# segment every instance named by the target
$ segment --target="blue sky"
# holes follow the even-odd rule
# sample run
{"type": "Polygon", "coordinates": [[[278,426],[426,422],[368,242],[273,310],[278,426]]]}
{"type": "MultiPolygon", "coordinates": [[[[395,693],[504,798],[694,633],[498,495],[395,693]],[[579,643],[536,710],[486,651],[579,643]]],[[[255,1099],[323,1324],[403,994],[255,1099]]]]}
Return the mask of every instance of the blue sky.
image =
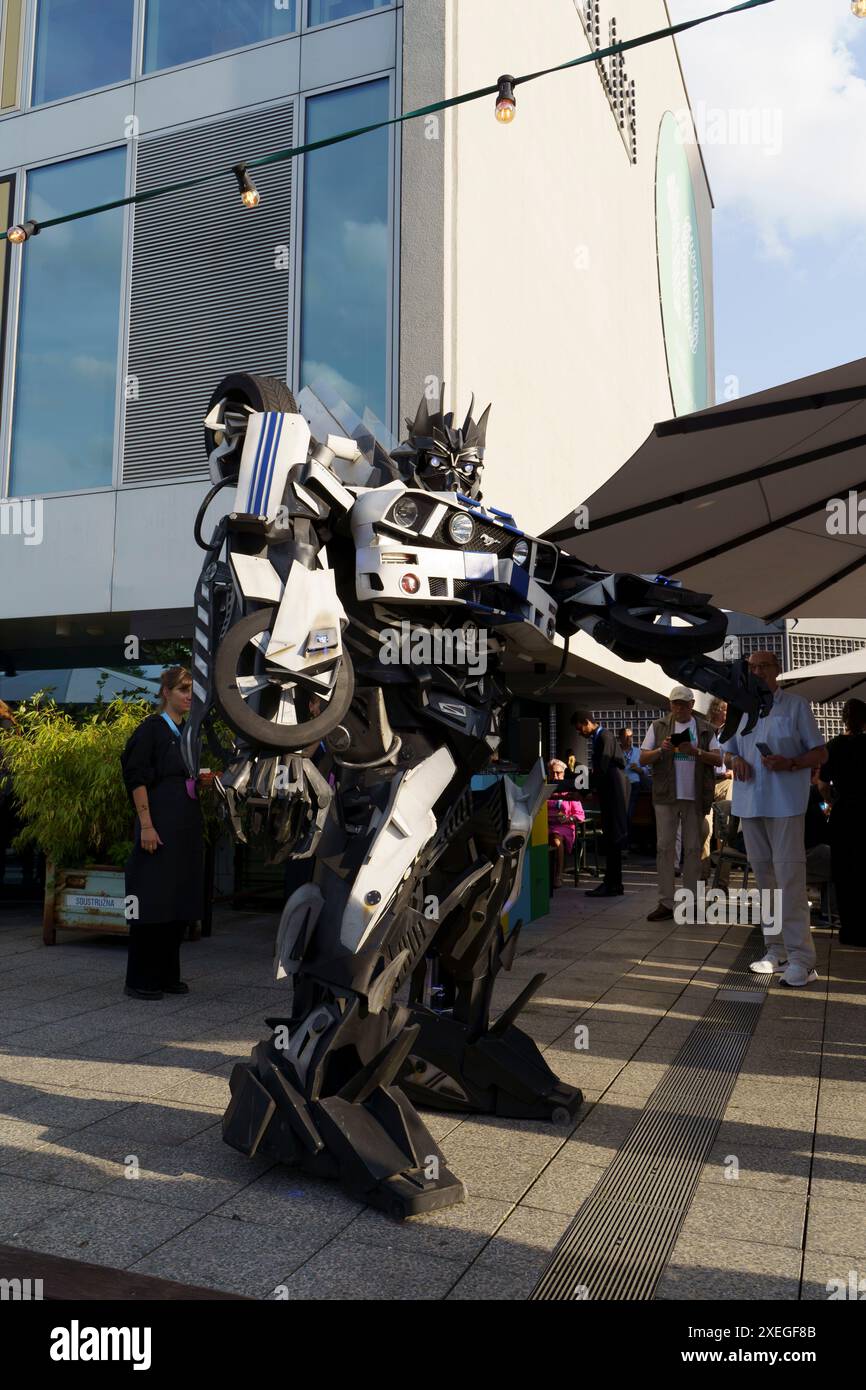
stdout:
{"type": "MultiPolygon", "coordinates": [[[[775,0],[772,4],[715,22],[679,37],[678,44],[715,200],[714,241],[717,397],[743,395],[866,355],[866,21],[852,16],[849,0],[775,0]]],[[[722,9],[718,0],[668,0],[674,22],[722,9]]]]}

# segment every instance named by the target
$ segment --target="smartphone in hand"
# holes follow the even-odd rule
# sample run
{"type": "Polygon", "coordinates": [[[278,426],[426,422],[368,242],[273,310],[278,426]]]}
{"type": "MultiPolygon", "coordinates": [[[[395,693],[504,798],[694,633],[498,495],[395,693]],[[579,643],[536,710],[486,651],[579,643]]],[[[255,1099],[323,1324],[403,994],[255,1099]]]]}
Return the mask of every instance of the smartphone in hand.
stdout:
{"type": "Polygon", "coordinates": [[[766,742],[759,742],[755,745],[763,757],[767,757],[772,756],[772,751],[766,742]]]}

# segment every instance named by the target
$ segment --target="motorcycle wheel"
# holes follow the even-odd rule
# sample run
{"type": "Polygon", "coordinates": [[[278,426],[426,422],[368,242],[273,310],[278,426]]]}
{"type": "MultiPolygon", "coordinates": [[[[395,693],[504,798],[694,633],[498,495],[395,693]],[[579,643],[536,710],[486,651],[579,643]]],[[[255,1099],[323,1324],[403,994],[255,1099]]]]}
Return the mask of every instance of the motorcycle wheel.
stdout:
{"type": "Polygon", "coordinates": [[[721,646],[727,630],[727,616],[717,608],[706,605],[676,611],[675,616],[685,622],[687,626],[660,625],[657,620],[671,611],[662,607],[630,607],[615,604],[605,613],[603,621],[607,623],[617,642],[643,653],[647,659],[666,660],[691,656],[712,651],[721,646]]]}
{"type": "Polygon", "coordinates": [[[332,693],[325,709],[315,718],[299,723],[278,722],[283,698],[305,688],[287,672],[273,666],[269,668],[264,654],[277,607],[268,605],[234,623],[218,647],[214,667],[214,695],[220,712],[232,728],[257,746],[282,751],[297,751],[318,743],[338,725],[348,711],[354,692],[354,671],[348,652],[343,650],[332,693]],[[249,702],[255,698],[259,706],[257,711],[249,702]]]}
{"type": "MultiPolygon", "coordinates": [[[[297,413],[298,408],[293,394],[285,382],[276,377],[267,377],[238,371],[223,378],[212,394],[207,407],[207,414],[223,400],[231,404],[248,407],[256,412],[274,411],[288,413],[297,413]]],[[[225,455],[222,461],[224,471],[240,466],[243,436],[241,435],[232,451],[225,455]]],[[[223,432],[205,428],[204,434],[207,458],[222,441],[223,432]]]]}

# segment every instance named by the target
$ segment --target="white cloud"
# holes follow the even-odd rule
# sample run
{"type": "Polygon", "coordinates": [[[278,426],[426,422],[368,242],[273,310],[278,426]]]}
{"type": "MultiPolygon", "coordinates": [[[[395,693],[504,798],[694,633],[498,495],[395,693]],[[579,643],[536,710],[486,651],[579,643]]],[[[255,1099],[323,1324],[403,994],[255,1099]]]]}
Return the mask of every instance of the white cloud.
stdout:
{"type": "MultiPolygon", "coordinates": [[[[837,243],[863,236],[866,225],[866,80],[858,74],[855,43],[861,56],[866,22],[852,16],[848,0],[777,0],[772,4],[726,18],[681,36],[678,41],[693,108],[704,123],[702,144],[717,207],[736,211],[753,223],[769,258],[790,260],[792,244],[809,237],[837,243]],[[725,138],[724,132],[747,128],[745,113],[752,113],[753,139],[725,138]],[[724,114],[713,126],[712,108],[724,114]]],[[[714,0],[669,0],[674,22],[709,13],[718,8],[714,0]]]]}

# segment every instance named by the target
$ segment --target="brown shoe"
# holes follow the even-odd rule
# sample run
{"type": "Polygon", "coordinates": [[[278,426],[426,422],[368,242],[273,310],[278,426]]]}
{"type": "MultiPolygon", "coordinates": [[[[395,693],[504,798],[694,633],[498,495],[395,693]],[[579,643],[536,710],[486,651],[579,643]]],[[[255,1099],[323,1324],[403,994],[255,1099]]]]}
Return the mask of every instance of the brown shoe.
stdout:
{"type": "Polygon", "coordinates": [[[674,916],[673,909],[667,907],[660,903],[653,911],[648,914],[646,920],[652,922],[664,920],[672,920],[674,916]]]}

